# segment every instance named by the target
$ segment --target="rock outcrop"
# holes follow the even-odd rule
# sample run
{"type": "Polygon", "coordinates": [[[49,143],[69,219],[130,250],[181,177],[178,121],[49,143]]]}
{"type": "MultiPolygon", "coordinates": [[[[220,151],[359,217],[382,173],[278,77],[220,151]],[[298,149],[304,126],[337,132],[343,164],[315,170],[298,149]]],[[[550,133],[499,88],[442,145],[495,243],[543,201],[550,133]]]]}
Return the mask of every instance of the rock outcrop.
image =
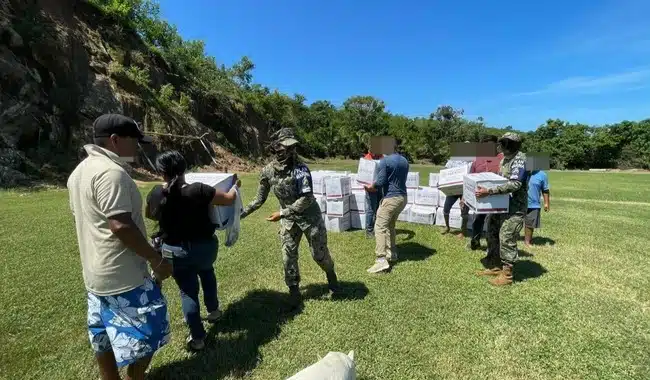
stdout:
{"type": "Polygon", "coordinates": [[[105,112],[118,112],[135,118],[148,131],[200,136],[204,134],[209,154],[199,141],[158,135],[156,149],[174,148],[183,152],[191,163],[201,165],[212,164],[211,155],[216,156],[221,171],[233,164],[234,153],[245,157],[246,161],[239,160],[240,164],[257,159],[262,153],[261,142],[267,137],[266,127],[249,107],[233,107],[227,99],[205,99],[193,101],[187,113],[161,103],[155,92],[168,83],[180,89],[183,83],[160,56],[148,49],[136,33],[120,26],[92,5],[80,0],[0,0],[0,187],[21,185],[37,178],[49,180],[64,179],[81,157],[81,147],[91,140],[92,121],[105,112]],[[135,64],[146,72],[148,86],[142,86],[123,70],[135,64]]]}

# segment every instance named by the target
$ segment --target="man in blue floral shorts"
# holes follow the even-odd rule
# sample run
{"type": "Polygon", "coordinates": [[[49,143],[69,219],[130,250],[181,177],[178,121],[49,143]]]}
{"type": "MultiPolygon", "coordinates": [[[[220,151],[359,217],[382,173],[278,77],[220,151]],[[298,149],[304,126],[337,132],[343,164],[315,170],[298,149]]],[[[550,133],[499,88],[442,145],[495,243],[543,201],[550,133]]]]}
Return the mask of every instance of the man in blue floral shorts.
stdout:
{"type": "Polygon", "coordinates": [[[148,244],[142,212],[142,199],[138,188],[124,167],[127,162],[132,162],[137,153],[138,142],[148,142],[134,121],[122,115],[109,114],[99,117],[94,124],[95,143],[83,146],[88,155],[76,168],[68,179],[70,206],[74,216],[85,285],[88,293],[88,312],[87,317],[89,336],[99,367],[101,378],[105,380],[120,380],[118,368],[127,367],[127,380],[142,380],[153,354],[168,342],[170,337],[170,325],[166,301],[159,286],[150,278],[147,262],[151,266],[157,279],[162,280],[170,276],[172,266],[148,244]]]}

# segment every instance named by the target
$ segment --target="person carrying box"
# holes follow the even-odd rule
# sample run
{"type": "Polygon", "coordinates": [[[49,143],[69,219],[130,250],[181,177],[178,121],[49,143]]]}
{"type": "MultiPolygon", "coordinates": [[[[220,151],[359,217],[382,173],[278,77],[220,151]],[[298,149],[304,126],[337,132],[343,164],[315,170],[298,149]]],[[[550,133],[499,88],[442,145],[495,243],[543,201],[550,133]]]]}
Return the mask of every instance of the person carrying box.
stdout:
{"type": "Polygon", "coordinates": [[[507,183],[488,189],[481,187],[476,188],[476,198],[497,194],[511,194],[508,214],[491,214],[488,218],[488,244],[487,269],[476,273],[480,276],[497,276],[489,282],[496,286],[511,285],[513,280],[513,267],[518,258],[517,241],[523,226],[528,204],[527,191],[526,155],[520,151],[521,143],[521,138],[518,134],[509,132],[503,135],[498,141],[500,147],[504,155],[500,165],[500,175],[508,179],[507,183]]]}
{"type": "Polygon", "coordinates": [[[366,271],[370,273],[379,273],[390,269],[392,263],[397,260],[396,243],[396,223],[407,202],[406,182],[409,170],[409,164],[406,158],[399,153],[395,152],[382,158],[379,165],[379,172],[374,184],[365,186],[366,191],[371,192],[382,191],[384,195],[377,212],[376,226],[376,263],[366,271]]]}
{"type": "MultiPolygon", "coordinates": [[[[377,210],[382,199],[383,195],[381,189],[374,192],[366,191],[365,213],[366,221],[366,234],[367,238],[374,238],[374,227],[376,216],[377,210]]],[[[369,149],[368,152],[364,157],[364,159],[369,160],[380,160],[384,156],[381,154],[372,154],[369,149]]]]}
{"type": "MultiPolygon", "coordinates": [[[[498,153],[496,157],[478,157],[472,164],[469,172],[470,174],[475,173],[490,172],[498,174],[501,160],[503,159],[503,153],[498,153]]],[[[472,226],[472,230],[470,244],[469,246],[471,250],[476,250],[480,249],[480,240],[487,214],[476,214],[472,226]]],[[[480,143],[491,143],[489,142],[497,143],[498,137],[494,135],[487,135],[480,139],[480,143]]],[[[464,205],[464,201],[461,197],[461,204],[464,205]]]]}

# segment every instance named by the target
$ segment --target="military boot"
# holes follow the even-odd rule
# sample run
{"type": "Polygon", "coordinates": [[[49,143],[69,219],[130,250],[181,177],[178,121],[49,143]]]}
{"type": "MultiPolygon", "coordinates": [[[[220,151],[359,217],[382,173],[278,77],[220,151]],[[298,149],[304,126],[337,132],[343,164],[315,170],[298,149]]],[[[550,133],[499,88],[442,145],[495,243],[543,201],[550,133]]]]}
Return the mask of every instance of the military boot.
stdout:
{"type": "Polygon", "coordinates": [[[337,276],[334,270],[333,270],[326,273],[328,283],[328,287],[330,291],[334,294],[338,293],[340,290],[339,282],[338,281],[337,276]]]}
{"type": "Polygon", "coordinates": [[[511,285],[513,281],[513,277],[512,272],[513,267],[512,264],[504,264],[500,272],[497,277],[489,281],[492,285],[496,286],[500,286],[511,285]]]}
{"type": "Polygon", "coordinates": [[[476,272],[477,276],[495,276],[499,275],[502,269],[501,262],[499,258],[489,256],[485,258],[485,263],[486,269],[481,271],[476,272]]]}
{"type": "Polygon", "coordinates": [[[298,285],[294,285],[289,287],[289,291],[290,303],[292,307],[300,307],[302,304],[302,296],[300,292],[299,287],[298,285]]]}

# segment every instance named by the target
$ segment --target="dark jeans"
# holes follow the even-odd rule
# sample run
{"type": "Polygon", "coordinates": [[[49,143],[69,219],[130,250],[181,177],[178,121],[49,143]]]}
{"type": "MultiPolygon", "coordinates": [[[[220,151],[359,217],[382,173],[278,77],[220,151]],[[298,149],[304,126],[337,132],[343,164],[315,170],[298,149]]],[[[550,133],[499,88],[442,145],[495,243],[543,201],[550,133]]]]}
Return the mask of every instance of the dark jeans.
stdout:
{"type": "Polygon", "coordinates": [[[366,218],[366,229],[367,233],[374,233],[374,231],[376,216],[377,211],[382,198],[382,195],[380,191],[374,192],[366,192],[366,204],[365,208],[366,218]]]}
{"type": "Polygon", "coordinates": [[[203,339],[207,335],[201,320],[199,297],[199,288],[203,287],[204,301],[208,313],[218,310],[219,304],[217,294],[217,281],[213,265],[216,260],[218,247],[218,242],[216,238],[199,241],[188,242],[179,246],[163,244],[163,256],[171,260],[173,268],[173,277],[180,290],[183,314],[193,339],[203,339]]]}
{"type": "Polygon", "coordinates": [[[482,237],[482,233],[484,229],[484,225],[487,215],[488,214],[476,214],[472,225],[471,240],[471,245],[480,245],[480,238],[482,237]]]}
{"type": "MultiPolygon", "coordinates": [[[[446,196],[445,201],[445,203],[443,209],[443,214],[448,216],[450,213],[452,206],[463,196],[459,195],[452,195],[450,196],[446,196]]],[[[467,217],[468,213],[469,210],[467,206],[461,206],[461,215],[465,218],[467,217]]]]}

